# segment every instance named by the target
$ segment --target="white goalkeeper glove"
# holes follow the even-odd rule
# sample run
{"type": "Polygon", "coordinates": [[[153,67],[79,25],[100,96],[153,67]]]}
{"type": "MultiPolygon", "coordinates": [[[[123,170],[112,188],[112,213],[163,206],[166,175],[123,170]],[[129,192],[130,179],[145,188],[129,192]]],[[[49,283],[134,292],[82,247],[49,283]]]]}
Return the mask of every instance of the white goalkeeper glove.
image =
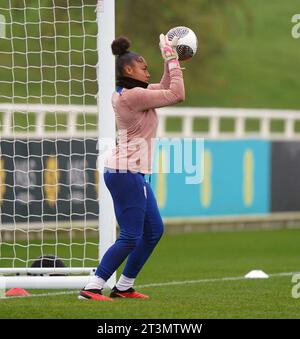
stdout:
{"type": "Polygon", "coordinates": [[[162,56],[165,61],[176,60],[178,61],[178,55],[176,49],[177,44],[178,40],[178,37],[174,36],[174,37],[171,42],[168,39],[164,34],[160,34],[159,39],[160,37],[159,48],[160,46],[162,56]]]}

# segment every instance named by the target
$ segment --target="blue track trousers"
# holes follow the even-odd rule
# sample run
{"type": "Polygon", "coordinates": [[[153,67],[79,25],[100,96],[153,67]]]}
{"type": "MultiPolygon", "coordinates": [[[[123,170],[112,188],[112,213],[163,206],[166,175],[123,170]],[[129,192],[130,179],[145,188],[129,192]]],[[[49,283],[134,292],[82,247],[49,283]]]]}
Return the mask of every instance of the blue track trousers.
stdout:
{"type": "Polygon", "coordinates": [[[158,209],[157,203],[150,185],[145,179],[144,175],[140,173],[124,172],[113,172],[106,169],[104,176],[105,183],[111,194],[113,200],[115,213],[120,229],[120,235],[118,239],[107,251],[103,257],[97,269],[95,274],[107,281],[123,262],[128,257],[127,261],[122,274],[129,278],[135,278],[140,271],[163,234],[163,222],[158,209]]]}

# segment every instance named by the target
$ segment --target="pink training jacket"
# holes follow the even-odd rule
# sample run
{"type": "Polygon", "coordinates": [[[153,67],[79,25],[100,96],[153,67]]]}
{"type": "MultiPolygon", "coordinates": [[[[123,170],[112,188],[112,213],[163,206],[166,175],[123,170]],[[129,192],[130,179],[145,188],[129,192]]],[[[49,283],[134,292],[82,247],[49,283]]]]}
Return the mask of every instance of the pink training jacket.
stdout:
{"type": "Polygon", "coordinates": [[[112,96],[112,103],[115,114],[118,131],[118,142],[110,157],[106,159],[105,166],[112,169],[126,170],[148,174],[152,173],[152,159],[153,149],[158,123],[158,117],[155,108],[167,106],[175,104],[184,100],[185,94],[182,71],[179,65],[169,62],[169,65],[165,62],[164,73],[160,83],[155,84],[151,84],[145,89],[140,87],[136,87],[132,89],[123,89],[121,93],[114,92],[112,96]]]}

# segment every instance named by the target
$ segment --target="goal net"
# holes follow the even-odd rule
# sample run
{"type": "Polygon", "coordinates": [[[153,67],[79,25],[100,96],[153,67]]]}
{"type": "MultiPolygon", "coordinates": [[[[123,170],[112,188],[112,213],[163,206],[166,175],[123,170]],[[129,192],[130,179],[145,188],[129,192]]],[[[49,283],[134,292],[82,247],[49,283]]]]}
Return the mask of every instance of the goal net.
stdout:
{"type": "Polygon", "coordinates": [[[98,197],[99,177],[97,166],[98,119],[98,47],[97,0],[8,0],[0,2],[0,203],[0,266],[5,273],[5,268],[14,268],[22,272],[21,268],[27,272],[36,265],[39,258],[49,256],[55,267],[59,258],[70,272],[85,272],[99,264],[99,201],[98,197]]]}

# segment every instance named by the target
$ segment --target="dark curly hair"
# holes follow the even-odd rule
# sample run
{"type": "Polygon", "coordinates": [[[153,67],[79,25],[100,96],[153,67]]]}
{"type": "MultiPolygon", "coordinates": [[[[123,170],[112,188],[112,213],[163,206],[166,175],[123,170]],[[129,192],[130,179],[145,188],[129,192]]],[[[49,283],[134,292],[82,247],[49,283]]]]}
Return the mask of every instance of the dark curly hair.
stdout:
{"type": "Polygon", "coordinates": [[[117,78],[122,77],[123,75],[123,70],[125,65],[131,65],[133,61],[141,62],[144,60],[141,56],[134,52],[129,51],[131,44],[127,37],[119,37],[113,41],[111,45],[112,53],[117,57],[116,60],[116,74],[117,78]]]}

